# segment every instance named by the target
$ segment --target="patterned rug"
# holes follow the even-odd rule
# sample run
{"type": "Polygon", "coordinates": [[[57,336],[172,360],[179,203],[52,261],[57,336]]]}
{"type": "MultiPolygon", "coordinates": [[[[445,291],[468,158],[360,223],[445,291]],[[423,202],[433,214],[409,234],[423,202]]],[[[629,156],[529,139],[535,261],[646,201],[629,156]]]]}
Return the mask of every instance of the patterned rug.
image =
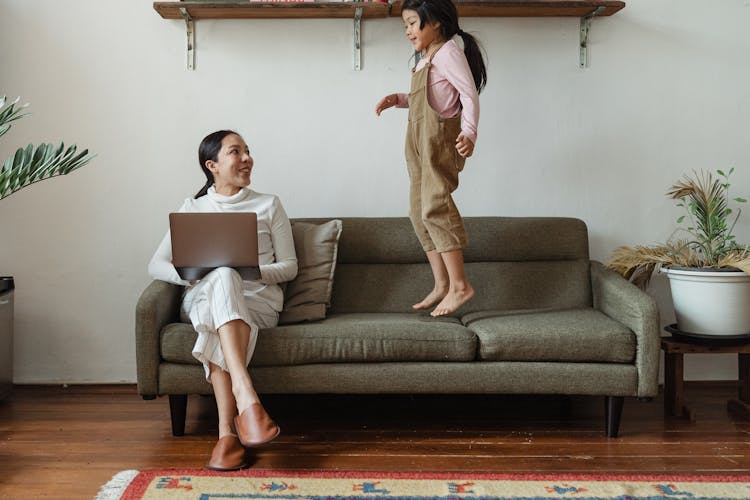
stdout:
{"type": "Polygon", "coordinates": [[[666,499],[697,500],[750,499],[750,476],[677,476],[531,475],[439,473],[405,473],[333,472],[249,469],[231,473],[221,473],[204,470],[180,470],[122,471],[101,488],[96,500],[186,499],[191,498],[203,500],[225,499],[312,500],[514,500],[573,499],[590,500],[598,499],[643,500],[666,499]]]}

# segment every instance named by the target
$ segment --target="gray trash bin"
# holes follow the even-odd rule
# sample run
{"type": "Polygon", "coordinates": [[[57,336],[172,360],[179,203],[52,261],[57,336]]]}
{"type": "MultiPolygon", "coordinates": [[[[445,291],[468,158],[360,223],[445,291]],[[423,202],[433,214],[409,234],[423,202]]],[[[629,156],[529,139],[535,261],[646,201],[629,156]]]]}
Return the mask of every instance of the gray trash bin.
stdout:
{"type": "Polygon", "coordinates": [[[12,277],[0,277],[0,400],[7,398],[12,393],[13,377],[13,309],[14,281],[12,277]]]}

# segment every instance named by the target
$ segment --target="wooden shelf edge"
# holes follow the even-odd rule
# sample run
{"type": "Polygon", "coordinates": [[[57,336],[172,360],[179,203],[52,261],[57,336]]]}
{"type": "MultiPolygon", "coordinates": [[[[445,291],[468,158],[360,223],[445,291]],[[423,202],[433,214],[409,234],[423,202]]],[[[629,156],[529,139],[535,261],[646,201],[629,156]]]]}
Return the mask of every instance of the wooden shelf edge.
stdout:
{"type": "MultiPolygon", "coordinates": [[[[362,18],[371,18],[400,17],[402,1],[398,0],[390,4],[379,2],[255,2],[244,1],[226,2],[180,1],[158,1],[153,3],[153,7],[164,19],[183,19],[180,9],[185,9],[193,19],[251,19],[274,18],[354,18],[354,9],[362,8],[362,18]]],[[[600,7],[605,8],[596,16],[610,16],[625,7],[625,1],[607,0],[472,0],[464,1],[458,0],[457,5],[460,17],[583,17],[593,14],[600,7]]]]}
{"type": "MultiPolygon", "coordinates": [[[[459,17],[583,17],[593,14],[600,6],[605,8],[600,12],[596,16],[610,16],[625,7],[625,1],[605,0],[474,0],[463,1],[458,0],[456,3],[459,17]]],[[[390,11],[390,16],[400,16],[402,0],[393,1],[390,11]]]]}
{"type": "Polygon", "coordinates": [[[252,19],[275,18],[353,18],[356,8],[362,8],[362,18],[386,18],[389,14],[389,7],[387,3],[376,2],[226,2],[175,1],[153,2],[153,8],[165,19],[183,19],[180,9],[185,9],[193,20],[210,19],[252,19]]]}

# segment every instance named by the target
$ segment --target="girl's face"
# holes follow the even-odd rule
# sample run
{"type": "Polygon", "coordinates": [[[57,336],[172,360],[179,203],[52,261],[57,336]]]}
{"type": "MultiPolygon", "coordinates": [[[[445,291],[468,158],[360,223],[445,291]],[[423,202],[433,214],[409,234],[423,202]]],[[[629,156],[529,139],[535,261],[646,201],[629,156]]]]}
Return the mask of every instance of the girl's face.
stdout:
{"type": "Polygon", "coordinates": [[[242,138],[235,134],[229,134],[223,138],[221,148],[215,161],[210,160],[206,162],[207,168],[213,173],[215,186],[217,193],[227,195],[236,194],[241,188],[250,185],[250,176],[253,166],[253,159],[250,155],[248,146],[242,138]]]}
{"type": "Polygon", "coordinates": [[[417,12],[413,10],[406,9],[402,11],[402,17],[404,24],[407,38],[411,41],[416,51],[423,51],[430,47],[431,44],[441,41],[440,26],[440,22],[434,22],[431,24],[425,23],[425,27],[420,29],[421,21],[417,12]]]}

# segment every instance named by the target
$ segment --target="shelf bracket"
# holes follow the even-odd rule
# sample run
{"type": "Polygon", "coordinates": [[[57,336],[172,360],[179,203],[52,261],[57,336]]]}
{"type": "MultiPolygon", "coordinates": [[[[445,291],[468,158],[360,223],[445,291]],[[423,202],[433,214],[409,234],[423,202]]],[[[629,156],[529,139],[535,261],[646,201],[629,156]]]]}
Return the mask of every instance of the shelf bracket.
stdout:
{"type": "Polygon", "coordinates": [[[186,24],[187,46],[187,70],[195,70],[195,52],[194,21],[188,12],[186,8],[180,7],[179,10],[184,19],[186,24]]]}
{"type": "Polygon", "coordinates": [[[354,21],[354,30],[353,34],[354,46],[354,68],[357,72],[361,70],[361,21],[363,9],[360,7],[355,8],[354,21]]]}
{"type": "Polygon", "coordinates": [[[588,66],[588,46],[587,48],[588,36],[592,19],[606,9],[604,6],[598,6],[592,13],[580,18],[580,28],[579,32],[580,36],[579,57],[579,67],[584,68],[588,66]]]}

